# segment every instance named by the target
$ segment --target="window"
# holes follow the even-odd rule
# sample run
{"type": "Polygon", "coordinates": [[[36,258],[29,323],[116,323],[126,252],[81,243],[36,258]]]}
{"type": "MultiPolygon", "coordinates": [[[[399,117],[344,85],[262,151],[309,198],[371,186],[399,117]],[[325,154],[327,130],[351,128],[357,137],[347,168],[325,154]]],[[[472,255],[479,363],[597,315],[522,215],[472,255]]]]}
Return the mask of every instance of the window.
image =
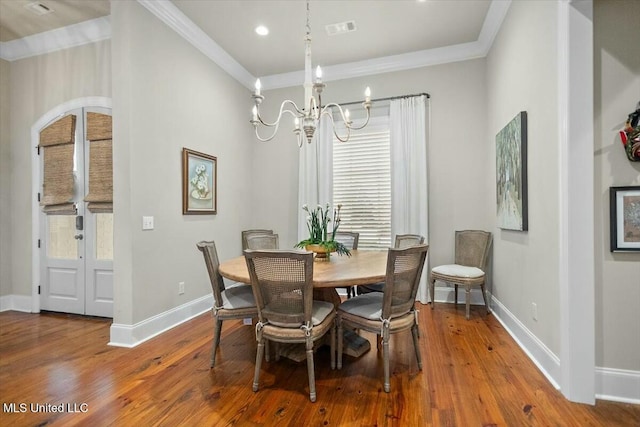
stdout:
{"type": "Polygon", "coordinates": [[[361,131],[352,133],[348,142],[339,142],[334,135],[333,158],[333,206],[342,205],[340,230],[360,233],[358,249],[384,249],[391,246],[391,185],[389,128],[388,117],[381,117],[371,120],[370,124],[361,131]]]}

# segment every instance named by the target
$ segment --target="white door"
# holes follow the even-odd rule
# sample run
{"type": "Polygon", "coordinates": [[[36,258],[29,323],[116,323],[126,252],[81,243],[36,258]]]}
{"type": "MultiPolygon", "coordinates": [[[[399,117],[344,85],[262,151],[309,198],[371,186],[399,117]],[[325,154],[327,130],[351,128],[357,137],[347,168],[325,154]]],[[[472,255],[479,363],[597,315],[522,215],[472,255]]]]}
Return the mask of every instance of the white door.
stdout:
{"type": "MultiPolygon", "coordinates": [[[[73,201],[76,212],[60,214],[40,214],[40,238],[41,262],[40,305],[43,310],[108,317],[113,317],[113,213],[95,213],[88,209],[84,199],[89,187],[89,176],[91,143],[86,139],[86,112],[95,112],[110,115],[110,109],[98,108],[84,108],[67,112],[76,116],[76,120],[73,168],[73,201]]],[[[41,171],[43,170],[44,156],[41,151],[40,155],[41,171]]],[[[47,176],[41,172],[45,186],[47,176]]]]}

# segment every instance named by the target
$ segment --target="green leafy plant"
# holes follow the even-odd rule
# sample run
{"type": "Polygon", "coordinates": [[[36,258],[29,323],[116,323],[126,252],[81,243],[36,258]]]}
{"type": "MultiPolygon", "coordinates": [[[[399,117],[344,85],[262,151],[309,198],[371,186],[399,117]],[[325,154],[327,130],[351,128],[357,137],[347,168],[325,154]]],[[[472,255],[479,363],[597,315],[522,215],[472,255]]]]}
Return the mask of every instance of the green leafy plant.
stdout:
{"type": "Polygon", "coordinates": [[[332,230],[329,234],[328,225],[332,220],[329,214],[330,205],[327,203],[324,209],[320,204],[311,211],[306,204],[301,207],[308,214],[307,219],[307,226],[309,233],[309,238],[301,241],[294,246],[297,248],[304,248],[310,245],[319,245],[324,248],[327,252],[335,252],[340,255],[345,255],[350,256],[351,254],[348,248],[341,243],[335,240],[335,235],[338,229],[340,222],[340,211],[342,205],[338,204],[336,209],[333,212],[333,225],[332,230]]]}

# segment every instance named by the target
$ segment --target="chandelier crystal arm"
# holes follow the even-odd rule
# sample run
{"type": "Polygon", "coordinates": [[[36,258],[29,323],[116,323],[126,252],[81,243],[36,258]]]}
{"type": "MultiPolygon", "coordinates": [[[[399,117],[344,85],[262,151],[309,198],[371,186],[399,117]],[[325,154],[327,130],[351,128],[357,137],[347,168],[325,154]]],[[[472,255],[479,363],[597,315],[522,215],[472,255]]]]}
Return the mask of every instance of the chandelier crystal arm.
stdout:
{"type": "Polygon", "coordinates": [[[298,109],[295,103],[289,100],[285,100],[281,104],[277,118],[274,122],[270,123],[263,120],[259,113],[257,106],[254,110],[254,114],[251,122],[254,126],[256,137],[262,142],[266,142],[271,140],[274,138],[278,131],[282,116],[285,114],[289,114],[296,119],[303,117],[304,113],[298,109]],[[260,137],[258,129],[258,124],[261,124],[267,127],[273,127],[274,129],[270,136],[266,137],[260,137]],[[291,104],[292,110],[286,108],[287,104],[291,104]]]}
{"type": "Polygon", "coordinates": [[[337,108],[340,114],[342,120],[345,124],[345,127],[351,130],[360,130],[366,127],[369,122],[370,118],[370,102],[368,106],[366,102],[363,105],[366,111],[367,115],[364,123],[360,126],[353,126],[352,121],[345,113],[343,109],[339,104],[335,103],[330,103],[324,106],[322,110],[321,115],[326,114],[332,117],[333,107],[337,108]]]}
{"type": "Polygon", "coordinates": [[[304,117],[304,113],[293,101],[289,100],[284,100],[281,104],[277,118],[275,121],[270,123],[265,121],[260,114],[259,108],[256,107],[256,113],[254,117],[251,121],[255,126],[257,125],[256,121],[265,126],[270,127],[278,126],[281,119],[284,113],[289,113],[295,118],[300,118],[304,117]],[[290,110],[285,108],[288,104],[293,108],[290,110]]]}
{"type": "Polygon", "coordinates": [[[364,128],[370,121],[371,92],[368,86],[365,91],[365,99],[362,105],[366,111],[366,119],[362,125],[354,126],[349,115],[349,110],[344,110],[338,103],[330,103],[323,106],[321,96],[325,86],[322,80],[322,69],[318,66],[316,70],[316,80],[312,81],[311,40],[310,13],[310,0],[306,0],[306,33],[304,39],[305,50],[304,91],[304,99],[300,107],[294,102],[290,100],[283,101],[280,107],[278,115],[274,122],[266,122],[260,114],[259,108],[264,99],[261,93],[261,82],[257,79],[252,97],[254,102],[251,123],[254,127],[256,136],[260,141],[264,142],[272,140],[277,132],[282,118],[285,113],[291,114],[294,118],[294,125],[293,132],[297,139],[298,147],[302,146],[304,139],[310,144],[315,133],[322,115],[326,115],[330,117],[333,133],[339,141],[345,142],[349,139],[351,130],[359,130],[364,128]],[[340,136],[336,128],[336,124],[333,117],[334,107],[337,109],[346,129],[346,135],[340,136]],[[274,128],[272,135],[263,138],[259,134],[258,126],[274,128]]]}

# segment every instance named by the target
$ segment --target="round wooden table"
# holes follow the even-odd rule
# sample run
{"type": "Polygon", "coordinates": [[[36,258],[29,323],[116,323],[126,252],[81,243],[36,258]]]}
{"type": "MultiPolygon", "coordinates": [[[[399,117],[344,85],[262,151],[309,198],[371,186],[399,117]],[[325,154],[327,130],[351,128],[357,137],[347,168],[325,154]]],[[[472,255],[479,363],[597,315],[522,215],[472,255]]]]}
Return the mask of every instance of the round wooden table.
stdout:
{"type": "MultiPolygon", "coordinates": [[[[352,250],[350,256],[332,254],[330,261],[314,261],[313,284],[314,288],[332,288],[354,286],[376,283],[385,280],[386,273],[387,251],[364,251],[352,250]]],[[[251,283],[244,255],[222,262],[219,266],[219,271],[222,276],[231,280],[244,283],[251,283]]]]}
{"type": "MultiPolygon", "coordinates": [[[[351,250],[351,257],[341,256],[334,254],[330,257],[330,261],[314,261],[313,274],[314,298],[332,302],[336,307],[340,304],[341,300],[334,288],[370,284],[384,281],[386,276],[387,251],[365,251],[351,250]]],[[[219,272],[223,277],[242,283],[250,283],[250,278],[244,255],[219,263],[219,272]]],[[[370,342],[351,331],[346,331],[343,352],[351,356],[358,357],[370,349],[370,342]]],[[[285,356],[297,361],[304,360],[305,354],[297,352],[285,356]]]]}

